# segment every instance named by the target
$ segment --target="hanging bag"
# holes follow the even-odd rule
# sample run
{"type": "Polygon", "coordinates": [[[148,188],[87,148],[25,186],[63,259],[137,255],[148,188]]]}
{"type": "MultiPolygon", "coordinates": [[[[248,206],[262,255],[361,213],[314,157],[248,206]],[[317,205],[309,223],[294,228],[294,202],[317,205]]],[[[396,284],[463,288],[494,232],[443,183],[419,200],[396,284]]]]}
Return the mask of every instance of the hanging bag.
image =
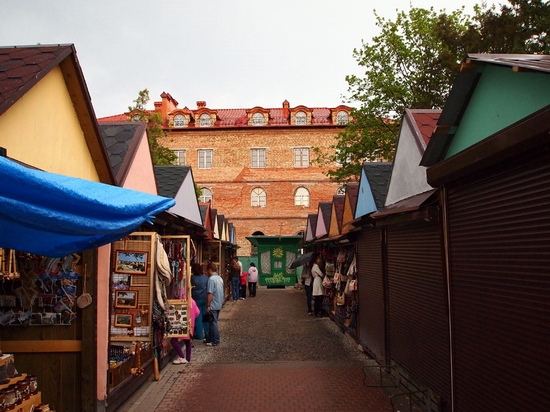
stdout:
{"type": "Polygon", "coordinates": [[[333,283],[332,279],[328,276],[325,276],[322,282],[322,286],[328,289],[332,288],[333,287],[333,283]]]}

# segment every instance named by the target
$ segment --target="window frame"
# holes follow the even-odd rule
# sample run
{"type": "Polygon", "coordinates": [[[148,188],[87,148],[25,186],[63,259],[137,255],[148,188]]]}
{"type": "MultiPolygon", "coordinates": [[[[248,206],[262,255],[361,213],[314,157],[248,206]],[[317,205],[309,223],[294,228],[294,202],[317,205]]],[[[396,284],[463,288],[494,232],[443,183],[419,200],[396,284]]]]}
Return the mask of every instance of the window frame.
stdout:
{"type": "Polygon", "coordinates": [[[310,193],[308,189],[302,186],[298,188],[297,188],[294,195],[294,205],[296,206],[309,207],[310,205],[310,193]],[[308,201],[304,203],[304,199],[308,201]],[[305,194],[303,193],[305,190],[305,194]]]}
{"type": "Polygon", "coordinates": [[[213,150],[211,149],[198,149],[198,169],[212,169],[213,165],[213,150]]]}
{"type": "Polygon", "coordinates": [[[175,165],[180,166],[185,166],[186,164],[186,150],[184,149],[173,149],[173,153],[176,155],[176,159],[174,162],[175,165]],[[183,157],[183,162],[182,160],[183,157]]]}
{"type": "Polygon", "coordinates": [[[255,187],[257,188],[252,189],[251,194],[251,204],[250,202],[251,207],[266,207],[267,203],[267,196],[266,192],[263,188],[259,187],[255,187]]]}
{"type": "Polygon", "coordinates": [[[307,125],[307,113],[303,111],[298,111],[295,115],[295,125],[307,125]]]}
{"type": "Polygon", "coordinates": [[[252,126],[264,126],[265,124],[265,118],[263,114],[261,113],[254,113],[251,118],[251,122],[252,126]],[[258,121],[261,120],[261,123],[258,121]]]}
{"type": "Polygon", "coordinates": [[[297,147],[293,149],[294,151],[294,167],[297,168],[308,168],[309,166],[310,161],[309,154],[309,147],[297,147]]]}
{"type": "Polygon", "coordinates": [[[337,124],[340,125],[347,125],[349,122],[349,113],[348,113],[344,110],[339,110],[336,116],[337,124]],[[345,121],[341,120],[341,116],[342,116],[345,115],[345,121]]]}
{"type": "Polygon", "coordinates": [[[212,125],[212,120],[211,116],[207,113],[204,113],[200,115],[199,120],[199,126],[202,127],[211,127],[212,125]]]}
{"type": "Polygon", "coordinates": [[[250,157],[251,155],[250,166],[252,168],[265,168],[266,166],[266,149],[264,148],[251,148],[250,157]]]}
{"type": "Polygon", "coordinates": [[[201,195],[199,198],[199,202],[203,203],[212,202],[213,196],[212,190],[206,187],[201,187],[201,195]],[[209,192],[209,196],[208,197],[204,195],[204,191],[208,191],[209,192]]]}
{"type": "Polygon", "coordinates": [[[186,126],[185,120],[186,120],[184,115],[180,113],[179,113],[175,115],[173,121],[173,127],[176,128],[182,128],[186,126]],[[181,124],[178,124],[179,121],[181,121],[181,124]]]}

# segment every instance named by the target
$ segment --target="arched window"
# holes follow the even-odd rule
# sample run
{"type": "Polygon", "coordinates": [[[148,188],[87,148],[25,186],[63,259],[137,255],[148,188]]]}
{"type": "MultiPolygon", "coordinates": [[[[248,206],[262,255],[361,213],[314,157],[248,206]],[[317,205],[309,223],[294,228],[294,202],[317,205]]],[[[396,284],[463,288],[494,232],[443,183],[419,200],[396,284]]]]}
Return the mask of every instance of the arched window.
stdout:
{"type": "Polygon", "coordinates": [[[259,113],[255,113],[252,117],[252,125],[255,126],[262,126],[265,124],[265,120],[263,114],[259,113]]]}
{"type": "Polygon", "coordinates": [[[211,202],[212,200],[212,191],[209,189],[204,187],[202,188],[201,189],[201,195],[199,199],[200,202],[211,202]]]}
{"type": "Polygon", "coordinates": [[[185,127],[185,119],[184,115],[180,114],[178,114],[174,116],[174,127],[185,127]]]}
{"type": "Polygon", "coordinates": [[[252,190],[251,197],[251,206],[254,207],[265,207],[266,205],[266,192],[261,188],[256,188],[252,190]]]}
{"type": "Polygon", "coordinates": [[[340,125],[344,125],[348,124],[349,120],[349,116],[347,112],[343,111],[339,111],[337,114],[337,123],[340,125]]]}
{"type": "Polygon", "coordinates": [[[200,116],[200,127],[210,127],[212,124],[211,118],[209,114],[205,113],[200,116]]]}
{"type": "Polygon", "coordinates": [[[307,116],[305,112],[301,111],[297,113],[296,112],[295,120],[295,124],[298,125],[306,125],[307,123],[307,116]]]}
{"type": "Polygon", "coordinates": [[[295,206],[300,206],[309,207],[310,203],[310,196],[309,192],[306,188],[302,187],[301,187],[296,190],[294,198],[294,202],[295,206]]]}

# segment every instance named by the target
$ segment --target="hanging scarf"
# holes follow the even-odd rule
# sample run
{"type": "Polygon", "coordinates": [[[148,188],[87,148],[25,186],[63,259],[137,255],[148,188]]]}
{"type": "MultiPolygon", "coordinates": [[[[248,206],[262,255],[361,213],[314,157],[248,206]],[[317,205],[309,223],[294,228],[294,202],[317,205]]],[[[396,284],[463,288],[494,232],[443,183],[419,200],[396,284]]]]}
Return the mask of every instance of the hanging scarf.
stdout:
{"type": "Polygon", "coordinates": [[[155,284],[157,301],[163,310],[166,310],[167,306],[167,300],[166,288],[170,285],[171,279],[171,270],[168,256],[161,242],[159,235],[157,233],[156,256],[156,269],[155,284]]]}

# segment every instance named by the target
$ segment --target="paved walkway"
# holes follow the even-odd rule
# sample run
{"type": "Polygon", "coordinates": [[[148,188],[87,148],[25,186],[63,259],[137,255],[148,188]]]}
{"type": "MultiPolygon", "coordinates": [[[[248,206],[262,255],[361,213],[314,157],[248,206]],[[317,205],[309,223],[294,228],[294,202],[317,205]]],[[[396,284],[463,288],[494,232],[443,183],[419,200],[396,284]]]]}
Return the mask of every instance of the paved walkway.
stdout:
{"type": "Polygon", "coordinates": [[[272,411],[332,411],[391,412],[392,408],[387,395],[377,388],[364,386],[363,366],[373,363],[367,356],[359,352],[349,338],[342,334],[333,322],[327,318],[308,317],[305,308],[305,297],[302,291],[294,289],[277,290],[260,289],[256,297],[237,302],[227,302],[220,317],[222,344],[214,348],[204,346],[201,342],[195,341],[192,362],[185,365],[169,365],[162,370],[160,380],[147,382],[116,411],[122,412],[145,411],[169,412],[180,411],[202,411],[215,412],[228,410],[233,412],[272,411]]]}

